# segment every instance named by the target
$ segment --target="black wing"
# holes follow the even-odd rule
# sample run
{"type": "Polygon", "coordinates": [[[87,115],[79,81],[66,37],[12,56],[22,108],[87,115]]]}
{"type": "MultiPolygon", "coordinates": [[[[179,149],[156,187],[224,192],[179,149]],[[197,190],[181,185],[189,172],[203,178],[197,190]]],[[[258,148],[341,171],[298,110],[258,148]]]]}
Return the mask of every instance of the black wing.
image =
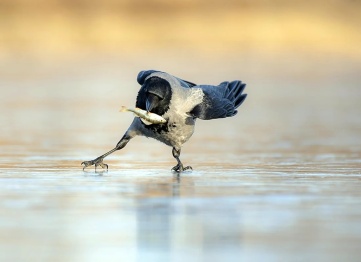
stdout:
{"type": "Polygon", "coordinates": [[[146,78],[151,74],[156,72],[160,72],[162,71],[152,70],[147,70],[139,72],[137,78],[137,82],[141,85],[143,85],[145,81],[146,78]]]}
{"type": "MultiPolygon", "coordinates": [[[[140,72],[137,77],[137,82],[141,85],[143,85],[146,78],[151,74],[156,72],[160,72],[164,73],[165,72],[154,70],[145,70],[140,72]]],[[[197,85],[193,83],[176,77],[175,78],[180,82],[181,86],[188,88],[195,86],[197,85]]]]}
{"type": "Polygon", "coordinates": [[[202,85],[194,87],[196,88],[201,88],[204,94],[203,100],[200,104],[196,105],[190,113],[193,116],[205,120],[229,117],[233,116],[237,114],[237,108],[242,104],[248,94],[242,94],[242,93],[246,85],[240,81],[234,81],[230,82],[222,82],[219,86],[202,85]]]}

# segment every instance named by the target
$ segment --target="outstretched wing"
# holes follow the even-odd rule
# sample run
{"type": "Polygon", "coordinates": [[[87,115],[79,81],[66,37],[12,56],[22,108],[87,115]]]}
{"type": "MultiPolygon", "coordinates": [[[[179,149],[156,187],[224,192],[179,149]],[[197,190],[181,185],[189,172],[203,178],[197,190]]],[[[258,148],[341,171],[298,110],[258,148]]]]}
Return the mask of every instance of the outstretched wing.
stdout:
{"type": "Polygon", "coordinates": [[[242,104],[245,99],[247,95],[242,93],[246,85],[240,81],[234,81],[230,82],[222,82],[219,86],[204,85],[196,86],[192,88],[200,88],[204,93],[203,100],[200,104],[196,105],[190,113],[193,116],[205,120],[229,117],[233,116],[237,114],[237,108],[242,104]]]}
{"type": "Polygon", "coordinates": [[[146,78],[151,74],[156,72],[160,72],[162,71],[152,70],[145,70],[140,72],[139,71],[137,78],[137,82],[141,85],[143,85],[145,81],[146,78]]]}
{"type": "MultiPolygon", "coordinates": [[[[165,72],[154,70],[145,70],[140,72],[137,77],[137,82],[141,85],[143,85],[145,81],[146,78],[153,73],[159,72],[163,73],[165,72]]],[[[197,85],[193,83],[179,78],[175,77],[179,82],[181,86],[186,87],[184,88],[189,88],[197,85]]]]}

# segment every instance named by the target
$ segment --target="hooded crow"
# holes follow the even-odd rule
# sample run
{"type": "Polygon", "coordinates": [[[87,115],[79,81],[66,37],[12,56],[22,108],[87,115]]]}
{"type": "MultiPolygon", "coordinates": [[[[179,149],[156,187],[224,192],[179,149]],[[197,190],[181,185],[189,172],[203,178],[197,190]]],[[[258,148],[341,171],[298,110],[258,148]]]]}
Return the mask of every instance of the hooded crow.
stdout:
{"type": "Polygon", "coordinates": [[[136,116],[132,123],[121,139],[116,145],[115,148],[93,160],[82,162],[83,170],[87,167],[93,165],[108,169],[108,165],[103,163],[103,159],[112,153],[125,147],[128,142],[133,138],[138,135],[150,137],[164,143],[172,148],[172,153],[178,164],[171,169],[178,173],[187,170],[192,170],[192,166],[183,166],[180,158],[181,148],[183,144],[189,140],[193,133],[195,124],[197,118],[204,120],[231,117],[237,114],[237,109],[243,102],[247,95],[242,93],[246,85],[240,81],[222,82],[218,86],[206,85],[198,85],[181,79],[164,72],[153,70],[142,71],[138,74],[137,81],[141,86],[137,96],[136,107],[158,115],[163,117],[167,122],[158,124],[152,124],[136,116]]]}

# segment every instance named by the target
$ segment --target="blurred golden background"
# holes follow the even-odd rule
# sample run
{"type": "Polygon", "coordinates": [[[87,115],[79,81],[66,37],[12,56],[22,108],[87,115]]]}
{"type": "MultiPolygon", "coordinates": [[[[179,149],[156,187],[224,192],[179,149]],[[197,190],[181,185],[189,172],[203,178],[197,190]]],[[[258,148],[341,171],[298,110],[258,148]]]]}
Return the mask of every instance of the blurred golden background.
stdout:
{"type": "MultiPolygon", "coordinates": [[[[101,135],[107,145],[115,141],[131,119],[124,116],[120,117],[117,111],[120,105],[133,105],[139,87],[135,80],[138,72],[147,69],[158,69],[199,84],[217,84],[225,80],[239,79],[247,83],[248,98],[240,112],[239,120],[230,120],[240,131],[236,140],[249,141],[260,141],[274,143],[286,138],[294,145],[300,145],[297,141],[306,137],[321,145],[326,144],[320,139],[328,137],[329,141],[344,141],[337,144],[342,147],[353,145],[356,138],[350,133],[361,129],[358,115],[360,111],[361,33],[361,1],[343,0],[294,1],[278,0],[226,0],[178,0],[174,1],[108,0],[101,1],[77,0],[0,0],[0,85],[4,90],[0,99],[5,113],[1,114],[2,143],[39,144],[33,141],[46,140],[50,146],[57,141],[72,146],[83,142],[84,136],[77,135],[80,129],[90,136],[101,135]],[[115,124],[119,119],[125,122],[121,129],[115,124]],[[348,132],[335,132],[340,128],[348,132]],[[317,137],[326,132],[328,136],[317,137]],[[13,113],[9,116],[9,107],[13,113]],[[336,115],[339,121],[333,121],[336,115]]],[[[202,126],[211,129],[215,125],[202,120],[202,126]]],[[[96,146],[92,142],[85,147],[96,146]]],[[[250,147],[258,147],[256,142],[250,147]]]]}
{"type": "Polygon", "coordinates": [[[270,261],[359,261],[361,256],[361,197],[360,182],[361,148],[361,0],[171,0],[0,0],[0,261],[174,261],[270,261]],[[148,69],[161,70],[194,83],[218,85],[222,81],[241,80],[247,84],[245,91],[248,95],[235,117],[209,121],[197,121],[195,133],[182,149],[182,162],[193,167],[195,171],[177,176],[169,171],[175,163],[170,148],[154,140],[136,137],[120,152],[114,153],[103,161],[109,165],[109,172],[97,175],[91,167],[83,172],[80,162],[93,159],[114,147],[133,120],[134,115],[118,113],[120,106],[134,106],[139,85],[136,81],[137,72],[148,69]]]}
{"type": "Polygon", "coordinates": [[[0,52],[2,56],[9,54],[24,54],[60,56],[73,54],[106,53],[110,54],[136,52],[137,53],[152,52],[159,50],[193,51],[217,55],[225,53],[244,52],[261,52],[270,53],[298,52],[310,54],[336,55],[361,58],[361,15],[361,0],[319,0],[315,1],[259,0],[231,0],[227,1],[215,0],[177,0],[173,1],[159,0],[144,1],[140,0],[105,0],[101,1],[83,0],[0,0],[0,52]]]}

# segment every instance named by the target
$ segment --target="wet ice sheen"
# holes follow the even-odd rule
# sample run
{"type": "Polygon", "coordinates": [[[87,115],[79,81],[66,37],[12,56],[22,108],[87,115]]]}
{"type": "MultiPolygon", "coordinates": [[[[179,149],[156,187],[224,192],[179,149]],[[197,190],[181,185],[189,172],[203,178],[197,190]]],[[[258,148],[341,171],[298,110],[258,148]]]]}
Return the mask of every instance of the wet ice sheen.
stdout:
{"type": "MultiPolygon", "coordinates": [[[[122,88],[117,97],[102,94],[115,90],[110,83],[119,83],[119,74],[110,77],[109,83],[90,81],[93,76],[86,75],[82,86],[73,92],[80,82],[64,69],[69,83],[46,96],[54,81],[30,79],[31,96],[14,97],[13,92],[23,93],[27,87],[20,84],[2,90],[0,113],[2,120],[0,163],[0,261],[298,261],[358,261],[361,256],[361,208],[360,127],[358,91],[347,81],[343,81],[341,93],[348,99],[339,99],[339,78],[349,79],[352,73],[337,74],[337,79],[318,79],[318,83],[293,81],[293,85],[283,86],[277,78],[266,87],[259,81],[259,71],[248,88],[249,96],[235,118],[210,121],[197,121],[195,134],[183,148],[181,158],[185,165],[191,165],[195,170],[178,176],[169,171],[175,163],[170,148],[156,141],[140,137],[134,139],[121,151],[104,160],[109,166],[109,172],[97,173],[90,167],[83,173],[80,163],[85,160],[93,159],[114,147],[132,121],[132,117],[118,113],[119,104],[132,104],[137,90],[122,88]],[[312,89],[312,96],[305,100],[305,87],[312,89]],[[129,102],[116,100],[121,97],[133,98],[129,102]],[[328,105],[335,100],[339,107],[328,105]],[[326,94],[329,99],[321,99],[326,94]]],[[[131,75],[136,69],[119,65],[115,71],[131,75]]],[[[233,79],[234,75],[223,75],[221,80],[233,79]]],[[[199,75],[199,79],[209,79],[209,75],[199,75]]]]}
{"type": "Polygon", "coordinates": [[[134,260],[141,259],[190,261],[225,258],[233,262],[239,259],[277,259],[281,255],[291,260],[295,253],[301,258],[316,257],[323,260],[345,257],[359,252],[358,246],[354,243],[360,240],[361,228],[360,220],[356,218],[361,216],[360,206],[360,176],[341,174],[337,175],[315,174],[308,176],[293,174],[257,174],[256,169],[251,173],[228,169],[227,171],[198,171],[178,176],[168,171],[143,169],[118,169],[102,174],[72,169],[72,171],[15,172],[10,176],[1,174],[1,230],[8,238],[1,239],[8,251],[1,253],[2,259],[47,259],[62,260],[70,258],[74,260],[83,259],[94,261],[101,258],[112,260],[121,259],[134,260]],[[19,245],[24,246],[24,253],[11,252],[19,245]],[[326,249],[334,250],[327,253],[322,251],[326,249]]]}

